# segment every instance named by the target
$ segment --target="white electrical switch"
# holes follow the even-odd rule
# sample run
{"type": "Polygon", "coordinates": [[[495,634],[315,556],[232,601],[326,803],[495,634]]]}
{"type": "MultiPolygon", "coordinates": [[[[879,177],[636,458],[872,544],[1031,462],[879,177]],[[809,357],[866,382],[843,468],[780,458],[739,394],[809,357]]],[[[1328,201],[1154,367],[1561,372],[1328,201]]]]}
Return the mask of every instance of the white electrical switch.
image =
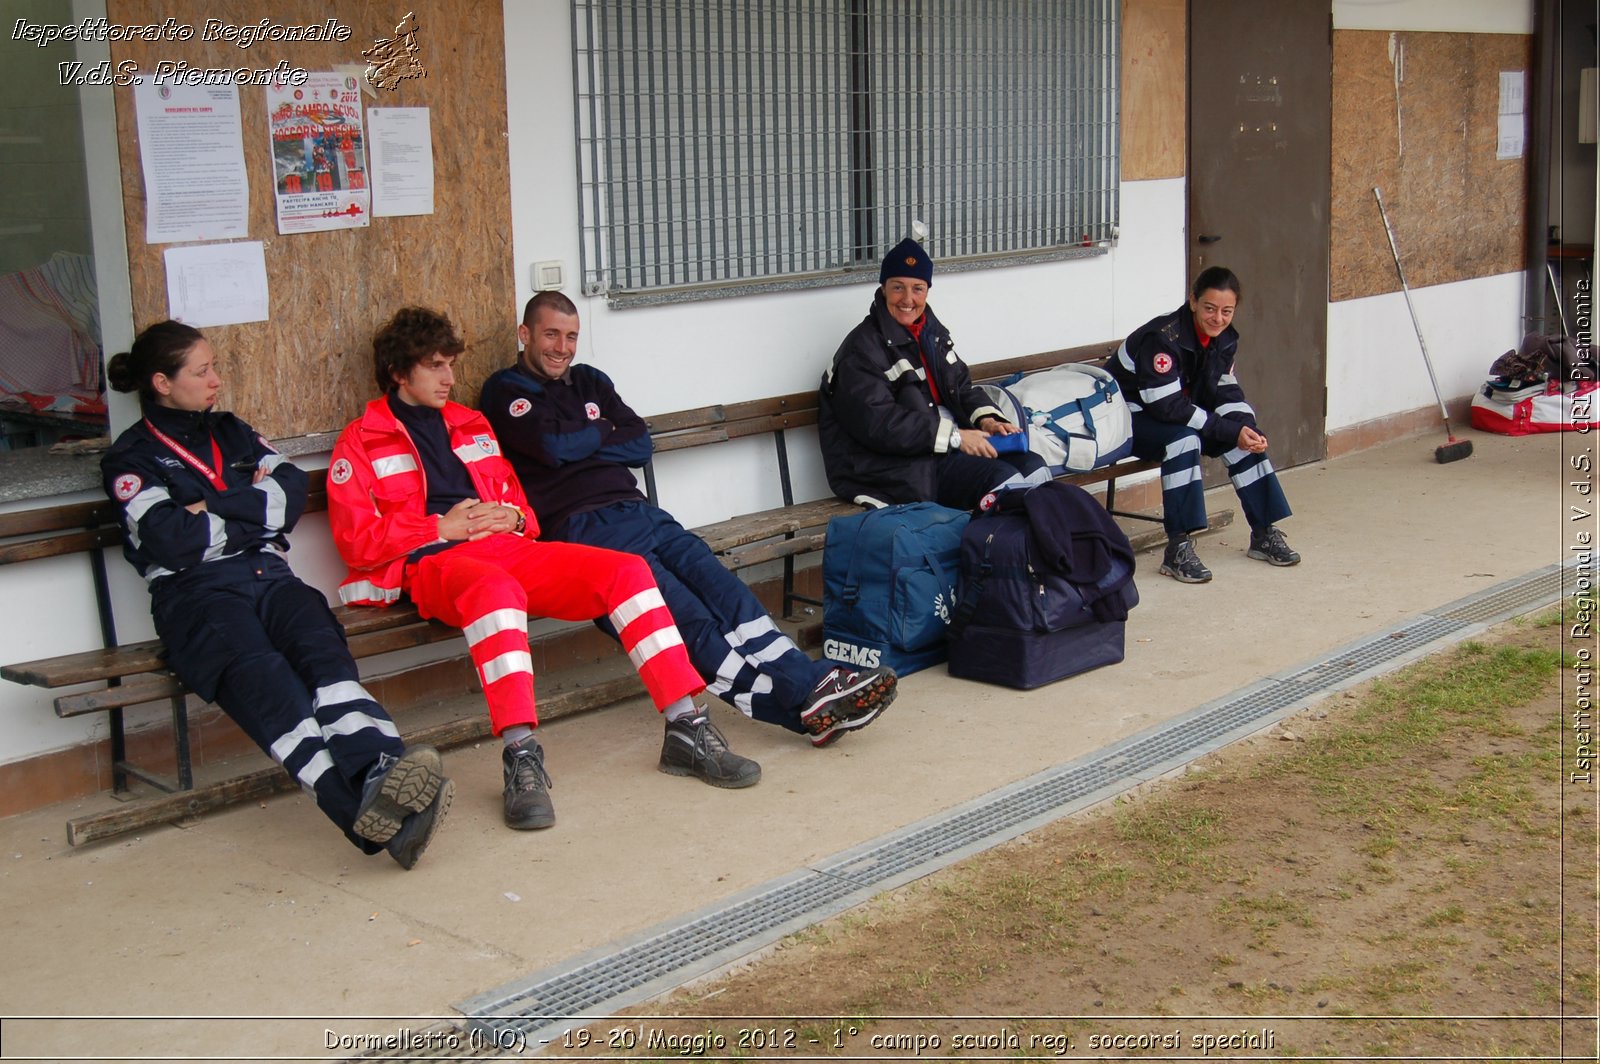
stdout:
{"type": "Polygon", "coordinates": [[[548,260],[534,263],[532,267],[532,285],[535,291],[558,290],[564,286],[564,272],[562,262],[558,260],[548,260]]]}

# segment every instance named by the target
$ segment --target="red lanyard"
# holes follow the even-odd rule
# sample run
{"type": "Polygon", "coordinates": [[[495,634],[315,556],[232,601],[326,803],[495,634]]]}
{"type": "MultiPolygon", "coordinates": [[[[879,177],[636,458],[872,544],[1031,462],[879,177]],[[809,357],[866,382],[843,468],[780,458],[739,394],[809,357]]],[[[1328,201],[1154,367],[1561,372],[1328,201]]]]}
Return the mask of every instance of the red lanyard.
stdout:
{"type": "Polygon", "coordinates": [[[156,437],[180,458],[205,477],[208,481],[219,493],[227,491],[227,486],[222,477],[223,460],[219,444],[213,436],[211,440],[215,468],[207,466],[197,457],[177,442],[157,428],[146,418],[143,423],[156,437]]]}

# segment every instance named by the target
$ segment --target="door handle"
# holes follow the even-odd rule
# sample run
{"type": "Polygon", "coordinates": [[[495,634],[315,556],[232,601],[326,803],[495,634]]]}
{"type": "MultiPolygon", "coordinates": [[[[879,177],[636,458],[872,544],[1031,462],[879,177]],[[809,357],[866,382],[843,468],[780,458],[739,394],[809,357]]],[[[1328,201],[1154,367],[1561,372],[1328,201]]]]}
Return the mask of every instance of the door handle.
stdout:
{"type": "Polygon", "coordinates": [[[1198,237],[1199,244],[1210,244],[1220,241],[1223,237],[1219,234],[1203,234],[1198,237]]]}

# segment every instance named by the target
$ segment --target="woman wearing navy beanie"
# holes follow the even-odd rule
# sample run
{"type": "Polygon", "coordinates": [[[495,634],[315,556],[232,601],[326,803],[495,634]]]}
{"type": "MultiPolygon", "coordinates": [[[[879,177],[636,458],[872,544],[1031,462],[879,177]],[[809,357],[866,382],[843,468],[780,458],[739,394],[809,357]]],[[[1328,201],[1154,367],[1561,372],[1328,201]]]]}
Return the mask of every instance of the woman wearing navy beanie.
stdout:
{"type": "Polygon", "coordinates": [[[1050,477],[1041,458],[1005,438],[1021,434],[974,384],[948,332],[926,303],[933,276],[933,261],[921,244],[908,237],[889,251],[882,262],[878,288],[866,318],[845,337],[820,385],[819,432],[829,487],[842,499],[875,503],[930,501],[958,509],[974,509],[987,493],[1003,486],[1042,483],[1050,477]]]}

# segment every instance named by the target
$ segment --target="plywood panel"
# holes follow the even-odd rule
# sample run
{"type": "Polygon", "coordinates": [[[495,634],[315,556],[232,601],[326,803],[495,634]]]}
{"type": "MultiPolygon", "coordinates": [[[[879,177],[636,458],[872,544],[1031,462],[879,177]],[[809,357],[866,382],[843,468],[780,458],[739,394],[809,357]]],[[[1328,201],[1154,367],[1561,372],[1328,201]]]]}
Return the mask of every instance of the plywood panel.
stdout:
{"type": "Polygon", "coordinates": [[[1523,241],[1526,176],[1525,159],[1497,160],[1499,73],[1530,68],[1530,38],[1521,35],[1339,31],[1334,33],[1330,299],[1343,300],[1399,290],[1399,283],[1372,189],[1381,188],[1398,241],[1409,284],[1414,288],[1524,269],[1523,241]]]}
{"type": "MultiPolygon", "coordinates": [[[[458,397],[474,397],[482,381],[511,351],[515,312],[510,233],[502,10],[499,0],[411,0],[399,6],[357,0],[275,0],[271,3],[188,0],[108,0],[111,23],[145,24],[170,18],[197,30],[191,40],[112,44],[113,64],[129,59],[148,70],[164,59],[196,66],[270,68],[281,60],[312,71],[365,62],[360,51],[393,34],[396,20],[414,10],[420,61],[428,75],[364,97],[364,106],[418,106],[430,108],[435,170],[435,214],[428,216],[374,219],[368,228],[309,234],[278,235],[263,87],[240,87],[244,148],[250,183],[249,239],[264,241],[270,293],[270,322],[205,329],[220,358],[225,382],[224,403],[269,436],[282,437],[341,428],[373,394],[369,336],[396,308],[409,303],[432,306],[450,315],[470,346],[458,376],[458,397]],[[257,41],[245,50],[225,41],[202,41],[202,28],[211,17],[238,26],[262,21],[303,27],[334,18],[354,31],[348,43],[257,41]]],[[[145,243],[145,196],[131,88],[118,88],[117,108],[135,322],[141,328],[168,315],[163,250],[145,243]]]]}
{"type": "Polygon", "coordinates": [[[1186,0],[1123,0],[1121,138],[1121,173],[1123,180],[1136,180],[1181,177],[1185,174],[1185,141],[1187,94],[1186,0]]]}

